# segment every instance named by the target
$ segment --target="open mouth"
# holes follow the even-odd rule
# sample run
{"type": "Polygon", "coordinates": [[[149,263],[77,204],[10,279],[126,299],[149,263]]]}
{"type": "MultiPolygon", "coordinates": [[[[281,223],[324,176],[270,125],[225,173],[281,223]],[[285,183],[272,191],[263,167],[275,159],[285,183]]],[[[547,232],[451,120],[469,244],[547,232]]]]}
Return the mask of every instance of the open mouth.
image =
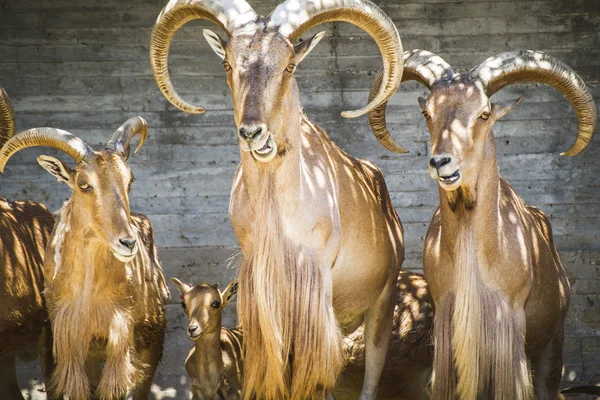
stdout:
{"type": "Polygon", "coordinates": [[[119,261],[127,263],[128,262],[134,259],[137,252],[138,251],[133,251],[131,254],[127,255],[122,254],[115,250],[115,249],[111,249],[113,254],[119,261]]]}
{"type": "Polygon", "coordinates": [[[438,179],[441,183],[447,184],[451,184],[455,182],[460,178],[460,174],[459,170],[456,170],[454,173],[448,176],[439,176],[438,179]]]}
{"type": "Polygon", "coordinates": [[[273,138],[271,134],[269,136],[264,145],[264,146],[259,149],[252,151],[252,153],[255,159],[262,162],[267,162],[271,160],[275,156],[277,151],[277,147],[273,138]]]}

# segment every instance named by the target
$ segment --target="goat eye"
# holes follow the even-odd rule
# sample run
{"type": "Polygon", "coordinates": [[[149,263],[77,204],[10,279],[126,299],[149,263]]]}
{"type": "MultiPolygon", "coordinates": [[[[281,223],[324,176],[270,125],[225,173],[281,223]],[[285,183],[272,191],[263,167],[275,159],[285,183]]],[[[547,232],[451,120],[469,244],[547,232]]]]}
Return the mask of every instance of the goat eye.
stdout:
{"type": "Polygon", "coordinates": [[[211,307],[215,308],[219,308],[220,306],[220,302],[215,300],[211,305],[211,307]]]}
{"type": "Polygon", "coordinates": [[[430,115],[425,111],[422,112],[422,113],[425,118],[426,119],[430,119],[430,115]]]}
{"type": "Polygon", "coordinates": [[[225,71],[229,71],[231,70],[231,66],[227,61],[223,61],[223,63],[222,64],[225,70],[225,71]]]}
{"type": "Polygon", "coordinates": [[[488,120],[490,117],[491,113],[487,112],[485,112],[479,117],[483,120],[488,120]]]}
{"type": "Polygon", "coordinates": [[[92,188],[91,187],[88,183],[84,182],[80,182],[79,181],[78,186],[82,191],[88,191],[92,188]]]}
{"type": "Polygon", "coordinates": [[[293,73],[294,72],[296,68],[296,64],[292,63],[289,63],[285,70],[285,71],[289,73],[293,73]]]}

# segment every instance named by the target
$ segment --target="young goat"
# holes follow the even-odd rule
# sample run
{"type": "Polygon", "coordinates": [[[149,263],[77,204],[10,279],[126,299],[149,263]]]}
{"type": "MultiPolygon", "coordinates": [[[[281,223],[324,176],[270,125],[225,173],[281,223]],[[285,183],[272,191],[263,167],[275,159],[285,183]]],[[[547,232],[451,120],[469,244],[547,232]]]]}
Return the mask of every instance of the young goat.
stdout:
{"type": "MultiPolygon", "coordinates": [[[[0,197],[0,302],[3,306],[0,310],[0,383],[0,393],[3,399],[23,399],[17,380],[15,364],[16,355],[24,361],[33,361],[40,352],[43,379],[45,385],[53,364],[50,326],[42,294],[44,288],[43,271],[43,262],[45,250],[54,222],[53,216],[44,205],[33,202],[14,202],[0,197]]],[[[15,134],[15,122],[13,110],[6,92],[0,87],[0,147],[15,134]]],[[[47,390],[48,399],[54,398],[53,392],[47,390]]]]}
{"type": "Polygon", "coordinates": [[[182,305],[188,317],[189,321],[187,332],[188,337],[195,342],[186,360],[185,366],[190,379],[193,400],[231,399],[239,399],[241,394],[241,377],[243,368],[242,353],[242,335],[240,329],[229,329],[221,327],[222,311],[237,293],[238,287],[237,279],[231,282],[223,292],[219,291],[216,285],[200,284],[194,287],[190,286],[176,278],[171,278],[181,295],[182,305]]]}
{"type": "Polygon", "coordinates": [[[129,156],[129,142],[137,134],[141,136],[137,151],[147,138],[147,124],[142,118],[136,117],[129,120],[114,133],[105,150],[96,152],[79,138],[67,132],[51,128],[37,128],[20,133],[8,141],[0,151],[0,173],[12,154],[29,147],[42,146],[55,148],[64,152],[76,161],[77,165],[74,171],[55,158],[46,156],[37,157],[39,164],[60,181],[66,183],[73,191],[72,196],[57,213],[56,224],[50,238],[44,261],[45,297],[54,336],[53,354],[56,360],[56,367],[51,379],[51,388],[74,399],[88,399],[92,394],[99,399],[116,399],[122,397],[132,388],[136,388],[135,399],[147,398],[154,373],[162,354],[166,323],[165,304],[169,296],[154,242],[152,228],[146,216],[129,213],[129,190],[133,181],[131,170],[126,162],[129,156]]]}

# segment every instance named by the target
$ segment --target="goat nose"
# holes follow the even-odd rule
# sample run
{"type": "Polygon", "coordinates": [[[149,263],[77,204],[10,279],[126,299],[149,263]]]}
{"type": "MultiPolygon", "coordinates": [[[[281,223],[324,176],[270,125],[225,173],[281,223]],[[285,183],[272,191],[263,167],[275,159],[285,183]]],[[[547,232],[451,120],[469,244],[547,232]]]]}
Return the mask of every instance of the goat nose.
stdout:
{"type": "Polygon", "coordinates": [[[123,239],[119,239],[119,241],[123,246],[128,248],[131,250],[134,248],[136,243],[136,239],[132,238],[121,238],[123,239]]]}
{"type": "Polygon", "coordinates": [[[242,126],[239,130],[239,132],[240,136],[244,139],[251,139],[258,135],[262,132],[262,128],[261,126],[257,126],[251,127],[242,126]]]}
{"type": "Polygon", "coordinates": [[[189,326],[188,329],[189,333],[192,334],[198,330],[198,326],[189,326]]]}
{"type": "Polygon", "coordinates": [[[451,159],[450,157],[440,156],[434,156],[430,158],[429,165],[435,169],[439,169],[444,166],[450,163],[451,159]]]}

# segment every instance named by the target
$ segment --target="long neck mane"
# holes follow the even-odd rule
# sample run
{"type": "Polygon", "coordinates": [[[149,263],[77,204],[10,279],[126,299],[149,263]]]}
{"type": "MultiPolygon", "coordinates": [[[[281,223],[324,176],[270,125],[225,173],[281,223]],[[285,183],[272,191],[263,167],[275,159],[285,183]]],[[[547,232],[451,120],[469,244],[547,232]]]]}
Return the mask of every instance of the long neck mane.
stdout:
{"type": "Polygon", "coordinates": [[[448,192],[438,187],[440,198],[440,210],[442,222],[442,243],[457,251],[459,246],[464,243],[464,235],[472,234],[477,239],[472,243],[479,248],[483,246],[496,246],[495,240],[499,236],[492,234],[497,232],[499,223],[500,178],[496,156],[496,148],[492,132],[489,132],[486,143],[485,154],[475,187],[466,188],[462,187],[452,192],[448,192]]]}
{"type": "Polygon", "coordinates": [[[252,254],[245,260],[240,273],[240,299],[238,303],[241,325],[244,330],[244,346],[247,359],[253,361],[244,364],[244,399],[254,397],[268,399],[290,398],[295,399],[320,397],[324,388],[333,387],[341,365],[341,339],[322,272],[312,251],[292,242],[282,220],[284,213],[294,213],[293,206],[301,196],[304,185],[303,170],[306,166],[303,157],[310,152],[304,148],[307,135],[319,134],[313,125],[300,110],[296,117],[290,119],[286,133],[287,142],[285,154],[280,155],[266,165],[257,165],[248,153],[242,153],[242,175],[247,191],[248,203],[253,205],[255,218],[252,229],[252,254]]]}
{"type": "MultiPolygon", "coordinates": [[[[442,301],[440,314],[447,315],[445,310],[453,310],[450,317],[451,326],[443,326],[446,317],[440,317],[439,330],[451,331],[451,350],[443,350],[451,355],[457,377],[456,392],[460,398],[477,398],[482,397],[528,399],[531,385],[528,381],[527,366],[521,363],[524,339],[523,332],[507,297],[495,284],[496,264],[504,250],[500,216],[501,202],[521,201],[502,197],[501,179],[498,171],[494,136],[489,131],[486,145],[486,151],[476,186],[468,189],[460,189],[449,193],[440,188],[441,239],[440,248],[451,252],[452,265],[448,267],[448,273],[452,275],[452,289],[449,297],[442,301]]],[[[445,377],[443,385],[453,385],[448,381],[456,378],[445,377]]],[[[440,347],[448,348],[444,340],[440,340],[440,347]]],[[[435,336],[444,337],[441,332],[435,336]]],[[[443,395],[454,392],[450,390],[443,395]]]]}
{"type": "Polygon", "coordinates": [[[118,260],[112,255],[111,250],[86,224],[87,216],[78,211],[70,199],[63,206],[57,213],[57,222],[51,240],[51,245],[54,250],[54,269],[52,273],[52,281],[57,280],[63,282],[69,282],[72,290],[76,292],[81,291],[91,294],[91,285],[93,281],[94,292],[104,288],[108,289],[112,282],[124,279],[126,274],[125,263],[118,260]]]}
{"type": "MultiPolygon", "coordinates": [[[[107,339],[117,311],[124,321],[130,320],[130,297],[125,295],[128,291],[125,264],[119,261],[112,255],[108,246],[98,239],[92,231],[86,227],[85,216],[79,214],[70,200],[66,202],[57,214],[55,230],[50,241],[50,247],[53,251],[53,269],[45,271],[46,281],[45,293],[54,333],[55,354],[60,357],[76,349],[81,354],[87,354],[93,338],[107,339]],[[73,335],[73,330],[79,334],[73,335]]],[[[123,332],[111,331],[110,335],[126,334],[126,324],[122,324],[123,332]]]]}

